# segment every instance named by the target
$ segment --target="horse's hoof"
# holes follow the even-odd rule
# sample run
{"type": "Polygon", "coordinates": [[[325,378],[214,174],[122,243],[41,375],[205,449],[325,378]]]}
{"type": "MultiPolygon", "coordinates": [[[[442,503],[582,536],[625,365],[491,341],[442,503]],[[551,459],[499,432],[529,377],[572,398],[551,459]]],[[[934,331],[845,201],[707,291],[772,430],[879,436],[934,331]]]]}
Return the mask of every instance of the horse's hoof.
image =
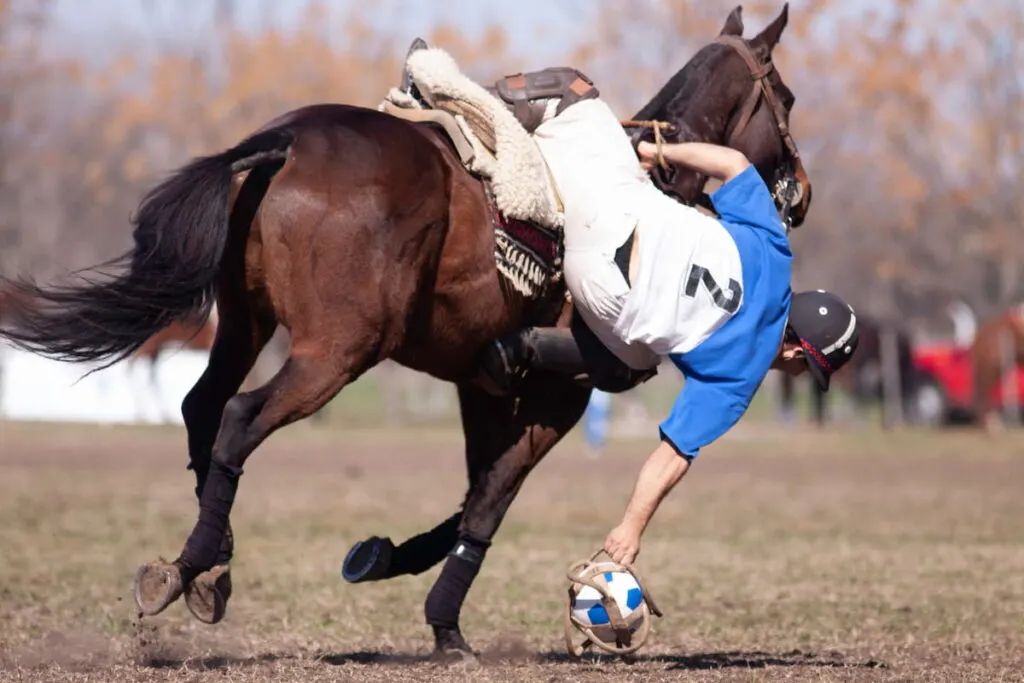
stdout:
{"type": "Polygon", "coordinates": [[[184,597],[186,605],[194,617],[203,623],[212,625],[221,621],[225,615],[226,605],[232,591],[230,569],[228,565],[219,565],[202,573],[191,583],[186,586],[184,592],[184,597]]]}
{"type": "Polygon", "coordinates": [[[386,579],[391,566],[392,555],[395,547],[390,538],[382,538],[374,536],[364,541],[357,542],[349,551],[342,564],[341,575],[346,582],[356,583],[386,579]]]}
{"type": "Polygon", "coordinates": [[[180,569],[174,564],[161,562],[143,564],[136,571],[134,582],[135,601],[142,615],[152,616],[158,614],[182,595],[183,591],[183,581],[180,569]]]}
{"type": "Polygon", "coordinates": [[[435,648],[430,660],[435,663],[463,667],[473,667],[479,665],[479,659],[469,646],[458,629],[451,629],[434,627],[435,637],[435,648]]]}

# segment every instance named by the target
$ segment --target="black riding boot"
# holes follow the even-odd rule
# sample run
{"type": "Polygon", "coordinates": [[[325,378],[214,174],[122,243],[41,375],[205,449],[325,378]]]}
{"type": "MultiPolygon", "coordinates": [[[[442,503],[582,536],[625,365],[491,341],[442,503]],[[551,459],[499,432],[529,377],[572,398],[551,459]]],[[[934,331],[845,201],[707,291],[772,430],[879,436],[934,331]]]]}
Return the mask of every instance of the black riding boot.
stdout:
{"type": "Polygon", "coordinates": [[[508,394],[522,378],[529,368],[571,375],[584,375],[587,371],[587,366],[577,341],[570,329],[550,327],[531,327],[494,341],[484,349],[480,362],[480,381],[487,392],[498,396],[508,394]]]}

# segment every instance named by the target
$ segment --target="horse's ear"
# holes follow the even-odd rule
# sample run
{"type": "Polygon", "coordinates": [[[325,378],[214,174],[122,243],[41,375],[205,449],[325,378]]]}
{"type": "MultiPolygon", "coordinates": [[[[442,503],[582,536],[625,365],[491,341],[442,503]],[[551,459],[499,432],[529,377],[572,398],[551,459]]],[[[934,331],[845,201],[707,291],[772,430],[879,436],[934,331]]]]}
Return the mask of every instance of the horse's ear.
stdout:
{"type": "Polygon", "coordinates": [[[770,53],[777,44],[788,22],[788,1],[784,6],[778,17],[750,42],[757,46],[765,49],[770,53]]]}
{"type": "Polygon", "coordinates": [[[718,35],[725,35],[742,36],[744,28],[742,18],[742,6],[739,5],[729,14],[723,27],[718,35]]]}

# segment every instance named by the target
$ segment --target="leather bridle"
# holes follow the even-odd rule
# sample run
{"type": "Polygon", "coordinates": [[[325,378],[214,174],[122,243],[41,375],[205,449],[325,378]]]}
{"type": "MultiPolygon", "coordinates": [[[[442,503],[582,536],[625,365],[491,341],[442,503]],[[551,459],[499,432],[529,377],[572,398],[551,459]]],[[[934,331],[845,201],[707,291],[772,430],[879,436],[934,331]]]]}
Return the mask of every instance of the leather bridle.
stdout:
{"type": "Polygon", "coordinates": [[[786,111],[776,94],[768,78],[775,68],[770,56],[764,63],[759,63],[750,47],[742,38],[731,35],[719,35],[714,42],[728,46],[734,49],[747,65],[755,85],[740,110],[740,114],[727,132],[727,145],[732,146],[750,123],[762,98],[771,110],[781,139],[789,155],[792,166],[792,173],[780,182],[773,192],[778,203],[787,231],[790,227],[789,210],[800,203],[803,197],[803,188],[809,185],[809,179],[803,166],[800,155],[786,120],[786,111]]]}
{"type": "MultiPolygon", "coordinates": [[[[771,191],[787,233],[792,227],[791,209],[804,201],[804,187],[810,188],[809,179],[787,122],[786,111],[776,94],[768,78],[775,68],[770,56],[764,63],[760,63],[747,43],[740,37],[729,35],[719,35],[714,42],[733,48],[748,67],[754,87],[742,106],[739,115],[729,126],[726,132],[726,145],[732,147],[746,129],[763,99],[772,112],[780,138],[788,153],[791,167],[790,173],[778,181],[771,191]]],[[[660,182],[664,192],[672,185],[675,169],[667,162],[662,153],[662,147],[668,137],[678,134],[678,126],[665,121],[651,120],[625,120],[620,123],[627,128],[652,128],[654,133],[654,142],[657,148],[657,164],[661,171],[660,182]]],[[[714,213],[713,204],[706,193],[701,192],[696,199],[696,204],[714,213]]]]}

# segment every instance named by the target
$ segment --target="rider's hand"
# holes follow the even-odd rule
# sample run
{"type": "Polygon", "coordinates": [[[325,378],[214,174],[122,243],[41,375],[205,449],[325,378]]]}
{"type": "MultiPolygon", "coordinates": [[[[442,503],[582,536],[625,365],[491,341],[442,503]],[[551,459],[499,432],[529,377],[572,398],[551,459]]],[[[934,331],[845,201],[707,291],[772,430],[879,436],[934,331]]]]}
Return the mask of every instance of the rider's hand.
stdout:
{"type": "Polygon", "coordinates": [[[645,171],[649,171],[655,167],[657,162],[657,146],[647,141],[641,141],[637,146],[637,153],[639,157],[641,166],[645,171]]]}
{"type": "Polygon", "coordinates": [[[650,521],[662,499],[678,482],[689,468],[689,459],[680,456],[670,441],[662,440],[643,465],[621,523],[609,533],[605,541],[604,549],[613,560],[622,563],[632,563],[639,553],[641,536],[650,521]]]}
{"type": "Polygon", "coordinates": [[[626,564],[633,564],[640,550],[640,540],[641,532],[633,526],[625,522],[612,530],[605,539],[604,549],[614,562],[626,564]]]}

